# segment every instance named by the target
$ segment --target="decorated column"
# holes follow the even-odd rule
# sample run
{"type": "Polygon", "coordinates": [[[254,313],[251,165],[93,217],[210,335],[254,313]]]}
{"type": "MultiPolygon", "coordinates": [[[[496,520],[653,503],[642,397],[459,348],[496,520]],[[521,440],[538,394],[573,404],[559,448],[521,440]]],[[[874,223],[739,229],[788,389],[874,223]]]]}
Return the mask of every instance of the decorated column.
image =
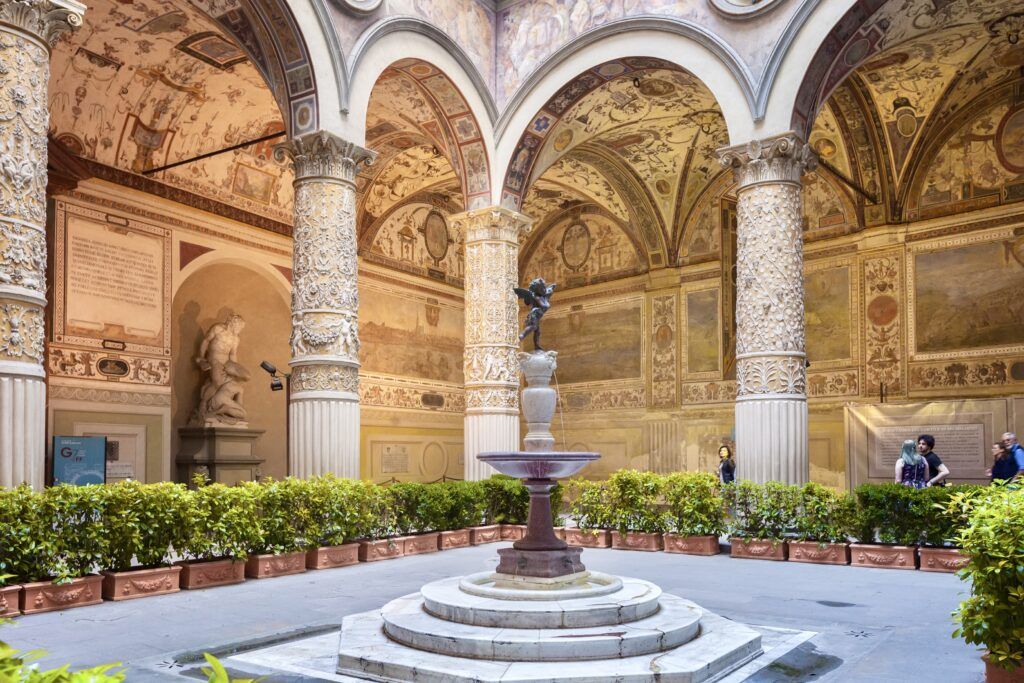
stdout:
{"type": "Polygon", "coordinates": [[[0,486],[13,486],[26,482],[41,489],[44,479],[46,418],[45,407],[44,338],[45,331],[46,211],[49,60],[51,48],[61,33],[81,25],[85,6],[72,0],[0,0],[0,486]]]}
{"type": "Polygon", "coordinates": [[[355,177],[361,164],[372,162],[376,154],[325,132],[315,132],[293,140],[277,148],[293,160],[295,177],[291,359],[289,418],[289,474],[302,478],[330,472],[346,477],[358,478],[360,458],[359,365],[356,205],[355,177]]]}
{"type": "Polygon", "coordinates": [[[773,480],[799,484],[808,480],[808,414],[806,400],[806,365],[804,326],[801,175],[814,167],[815,159],[808,146],[793,133],[722,150],[721,163],[733,169],[737,183],[737,327],[736,350],[737,394],[735,415],[737,472],[741,478],[761,482],[773,480]]]}
{"type": "Polygon", "coordinates": [[[518,284],[519,237],[530,229],[531,218],[498,206],[469,211],[453,218],[465,239],[465,333],[464,366],[466,397],[464,440],[465,479],[470,480],[484,479],[494,473],[493,468],[477,460],[476,455],[482,452],[519,450],[518,355],[519,348],[517,299],[512,289],[518,284]]]}

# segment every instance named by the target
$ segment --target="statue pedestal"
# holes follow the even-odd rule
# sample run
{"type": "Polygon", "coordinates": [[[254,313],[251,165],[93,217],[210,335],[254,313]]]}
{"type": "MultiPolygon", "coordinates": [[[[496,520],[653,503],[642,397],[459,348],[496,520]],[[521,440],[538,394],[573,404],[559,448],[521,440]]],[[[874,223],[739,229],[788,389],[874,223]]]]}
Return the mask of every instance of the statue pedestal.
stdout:
{"type": "Polygon", "coordinates": [[[180,445],[176,461],[179,481],[189,483],[196,473],[203,473],[210,481],[228,484],[233,484],[240,481],[257,480],[261,476],[260,467],[265,460],[256,456],[256,442],[265,430],[230,427],[179,427],[180,445]]]}

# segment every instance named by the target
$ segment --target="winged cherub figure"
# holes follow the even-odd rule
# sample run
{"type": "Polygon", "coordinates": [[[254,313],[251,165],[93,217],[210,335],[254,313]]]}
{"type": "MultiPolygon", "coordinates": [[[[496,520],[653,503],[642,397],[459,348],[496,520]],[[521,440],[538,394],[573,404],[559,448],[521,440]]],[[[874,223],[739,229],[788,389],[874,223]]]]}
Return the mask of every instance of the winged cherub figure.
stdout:
{"type": "Polygon", "coordinates": [[[526,319],[526,325],[518,337],[521,342],[532,331],[533,339],[535,350],[543,350],[540,344],[540,320],[550,307],[550,298],[557,285],[553,283],[548,286],[542,278],[533,279],[528,288],[513,287],[514,292],[527,305],[531,307],[526,319]]]}

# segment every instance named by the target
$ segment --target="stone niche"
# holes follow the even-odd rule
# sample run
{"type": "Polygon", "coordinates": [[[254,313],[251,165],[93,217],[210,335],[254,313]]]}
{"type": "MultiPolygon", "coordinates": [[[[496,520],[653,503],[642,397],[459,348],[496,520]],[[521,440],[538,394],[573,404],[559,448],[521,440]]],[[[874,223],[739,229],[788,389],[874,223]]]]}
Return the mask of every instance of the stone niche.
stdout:
{"type": "Polygon", "coordinates": [[[915,439],[922,433],[932,434],[936,440],[935,451],[951,471],[948,481],[956,483],[987,483],[985,471],[991,465],[990,445],[1006,431],[1019,431],[1024,417],[1024,398],[994,398],[944,401],[846,406],[848,484],[851,488],[866,482],[888,482],[893,480],[893,469],[904,439],[915,439]]]}

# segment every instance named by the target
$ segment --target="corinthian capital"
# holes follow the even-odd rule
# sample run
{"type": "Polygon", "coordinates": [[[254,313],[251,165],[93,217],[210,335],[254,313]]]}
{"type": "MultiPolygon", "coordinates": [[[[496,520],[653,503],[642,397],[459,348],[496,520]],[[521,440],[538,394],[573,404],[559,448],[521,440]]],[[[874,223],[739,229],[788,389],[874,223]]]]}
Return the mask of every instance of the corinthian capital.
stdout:
{"type": "Polygon", "coordinates": [[[74,0],[4,0],[0,5],[0,25],[6,25],[25,32],[46,43],[47,47],[52,47],[63,33],[81,26],[86,6],[74,0]]]}
{"type": "Polygon", "coordinates": [[[491,206],[455,215],[451,217],[453,224],[465,237],[465,243],[488,241],[502,241],[519,245],[520,238],[528,234],[531,230],[533,219],[523,214],[498,206],[491,206]]]}
{"type": "Polygon", "coordinates": [[[720,164],[734,170],[735,178],[740,188],[762,183],[774,183],[785,182],[799,184],[802,175],[816,167],[817,159],[811,148],[794,133],[791,132],[762,140],[754,140],[745,144],[721,149],[718,153],[720,164]]]}
{"type": "Polygon", "coordinates": [[[313,178],[337,179],[353,183],[361,164],[370,165],[376,159],[377,153],[354,144],[325,131],[316,131],[275,146],[275,158],[281,161],[289,158],[293,161],[296,181],[313,178]]]}

